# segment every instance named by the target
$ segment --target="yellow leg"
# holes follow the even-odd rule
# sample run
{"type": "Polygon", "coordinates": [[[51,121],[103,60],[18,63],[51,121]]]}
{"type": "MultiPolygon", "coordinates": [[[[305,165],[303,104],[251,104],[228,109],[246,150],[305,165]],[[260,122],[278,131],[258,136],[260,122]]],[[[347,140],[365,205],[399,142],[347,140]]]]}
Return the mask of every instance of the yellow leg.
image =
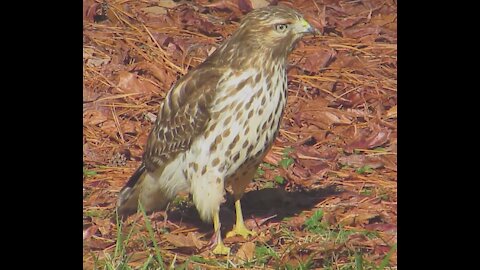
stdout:
{"type": "Polygon", "coordinates": [[[257,234],[256,233],[247,229],[244,223],[240,199],[239,199],[235,201],[236,217],[236,223],[234,227],[231,231],[227,233],[226,237],[232,237],[230,236],[240,235],[244,237],[244,238],[248,238],[249,235],[255,236],[257,234]]]}
{"type": "Polygon", "coordinates": [[[219,212],[217,211],[214,215],[213,219],[214,223],[214,233],[216,234],[215,243],[216,243],[215,247],[212,252],[215,254],[222,255],[228,255],[230,251],[230,248],[226,247],[223,242],[221,236],[221,225],[219,217],[219,212]]]}

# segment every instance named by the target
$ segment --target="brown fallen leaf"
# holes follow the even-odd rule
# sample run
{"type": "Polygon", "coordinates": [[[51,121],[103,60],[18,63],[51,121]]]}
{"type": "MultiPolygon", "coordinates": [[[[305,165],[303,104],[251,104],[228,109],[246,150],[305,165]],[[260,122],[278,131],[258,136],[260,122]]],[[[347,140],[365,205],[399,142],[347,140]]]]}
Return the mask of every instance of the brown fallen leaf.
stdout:
{"type": "Polygon", "coordinates": [[[311,73],[317,72],[322,68],[326,67],[329,62],[334,58],[336,54],[335,50],[334,50],[330,48],[319,48],[314,52],[308,53],[305,58],[303,62],[302,68],[309,72],[313,72],[311,73]]]}
{"type": "Polygon", "coordinates": [[[324,162],[315,165],[309,168],[310,171],[312,175],[312,178],[317,179],[322,179],[325,175],[327,173],[334,168],[328,163],[324,162]]]}
{"type": "Polygon", "coordinates": [[[179,6],[177,5],[183,4],[179,1],[169,0],[158,0],[154,2],[159,6],[166,8],[173,8],[179,6]]]}
{"type": "Polygon", "coordinates": [[[369,240],[367,236],[357,233],[356,233],[349,235],[347,238],[345,245],[350,248],[353,248],[361,246],[366,247],[373,247],[373,245],[372,241],[369,240]]]}
{"type": "MultiPolygon", "coordinates": [[[[348,250],[364,250],[364,259],[378,264],[394,242],[396,215],[396,139],[397,109],[396,0],[347,1],[329,0],[280,1],[300,11],[309,23],[326,33],[324,38],[306,37],[292,54],[291,63],[295,63],[289,71],[289,96],[279,135],[266,159],[276,167],[264,166],[265,175],[251,184],[251,202],[244,202],[246,226],[259,234],[253,239],[231,238],[232,262],[250,260],[251,254],[237,252],[245,242],[266,243],[282,256],[278,259],[265,262],[264,268],[269,269],[288,263],[298,268],[310,258],[318,269],[326,254],[338,254],[339,264],[349,261],[348,250]],[[380,217],[369,219],[362,225],[356,224],[354,229],[378,231],[379,237],[368,238],[361,233],[350,234],[346,243],[335,241],[312,241],[312,232],[302,229],[306,216],[283,221],[284,216],[294,217],[304,209],[312,210],[321,208],[325,210],[323,220],[333,228],[338,228],[338,221],[349,214],[361,214],[357,209],[380,213],[380,217]],[[340,163],[358,165],[377,162],[364,157],[378,157],[385,167],[375,171],[374,175],[358,175],[354,169],[338,170],[340,163]],[[283,158],[281,149],[290,145],[294,150],[289,155],[295,162],[285,170],[276,164],[283,158]],[[274,183],[274,176],[284,176],[285,184],[269,190],[260,189],[266,179],[274,183]],[[345,154],[345,147],[360,138],[363,150],[345,154]],[[341,197],[347,190],[361,195],[366,191],[374,191],[369,195],[353,199],[341,197]],[[294,241],[278,236],[283,224],[289,227],[294,241]],[[377,144],[385,139],[384,151],[366,151],[372,142],[377,144]],[[370,127],[372,122],[391,132],[389,136],[370,127]],[[333,49],[336,54],[332,60],[320,52],[324,49],[333,49]],[[350,124],[336,124],[344,115],[350,124]],[[357,39],[345,38],[342,33],[358,35],[357,39]],[[376,28],[381,29],[378,35],[368,33],[376,28]],[[361,27],[371,29],[362,32],[361,27]]],[[[124,168],[109,168],[98,170],[97,175],[85,177],[83,198],[86,207],[105,207],[109,211],[115,208],[116,195],[141,161],[147,139],[157,113],[156,109],[170,87],[183,73],[200,64],[239,26],[239,19],[245,16],[239,7],[241,0],[214,0],[180,1],[176,0],[120,1],[109,2],[107,20],[95,23],[93,18],[101,13],[102,0],[84,0],[84,120],[83,155],[85,166],[94,171],[100,165],[106,165],[113,153],[123,153],[122,147],[130,149],[131,157],[124,168]],[[140,89],[115,90],[121,70],[133,74],[125,83],[140,88],[145,81],[158,88],[154,93],[147,93],[140,89]],[[199,29],[204,26],[201,20],[211,22],[216,28],[213,35],[203,34],[199,29]],[[190,21],[182,21],[185,8],[195,13],[190,21]],[[183,70],[173,69],[162,57],[164,50],[166,58],[183,70]],[[116,126],[111,122],[113,105],[118,118],[116,126]],[[132,91],[141,93],[125,97],[116,94],[132,91]],[[101,130],[102,125],[104,130],[114,135],[110,138],[101,130]],[[119,132],[123,132],[124,140],[119,140],[119,132]],[[112,14],[121,22],[114,23],[112,14]]],[[[189,247],[178,248],[161,236],[165,258],[178,261],[192,253],[212,259],[211,250],[202,246],[203,234],[190,234],[188,228],[196,227],[199,219],[191,216],[187,220],[182,217],[184,211],[172,211],[164,227],[174,234],[181,234],[189,247]]],[[[115,222],[108,233],[108,224],[101,225],[104,235],[89,215],[84,221],[84,269],[94,269],[96,258],[101,259],[115,250],[115,222]]],[[[137,243],[146,232],[133,237],[128,253],[131,268],[141,268],[152,252],[137,249],[143,243],[137,243]]],[[[254,9],[257,2],[276,4],[277,0],[242,0],[254,9]]],[[[128,219],[129,228],[144,219],[139,212],[128,219]]],[[[239,268],[255,267],[255,248],[249,264],[238,263],[239,268]]],[[[235,213],[230,205],[227,219],[233,221],[235,213]]],[[[396,268],[395,252],[390,259],[390,266],[396,268]]],[[[163,222],[166,212],[162,211],[156,221],[163,222]]]]}
{"type": "Polygon", "coordinates": [[[343,35],[346,37],[357,39],[367,36],[373,35],[374,36],[378,36],[380,32],[380,28],[378,27],[358,27],[353,28],[350,28],[346,30],[343,31],[343,35]]]}
{"type": "Polygon", "coordinates": [[[197,235],[192,232],[191,232],[186,236],[182,234],[168,234],[164,236],[166,240],[178,248],[182,248],[186,247],[193,248],[201,249],[204,245],[204,241],[199,240],[197,235]]]}
{"type": "Polygon", "coordinates": [[[365,17],[360,17],[357,16],[353,17],[337,18],[333,17],[331,18],[333,22],[337,25],[339,29],[346,29],[351,27],[366,19],[365,17]]]}
{"type": "Polygon", "coordinates": [[[255,246],[256,245],[252,242],[247,242],[243,244],[242,245],[239,249],[236,254],[236,258],[240,261],[247,262],[252,260],[254,256],[255,246]]]}
{"type": "Polygon", "coordinates": [[[107,116],[101,112],[96,110],[88,110],[84,112],[83,116],[83,120],[85,125],[90,125],[94,126],[102,123],[108,120],[107,116]]]}
{"type": "Polygon", "coordinates": [[[148,7],[142,8],[139,10],[148,14],[157,15],[162,15],[167,14],[167,9],[165,7],[157,6],[151,6],[153,7],[148,7]]]}
{"type": "Polygon", "coordinates": [[[164,236],[165,240],[172,244],[176,247],[195,247],[195,244],[191,241],[184,235],[170,234],[168,234],[164,236]]]}
{"type": "MultiPolygon", "coordinates": [[[[289,169],[284,172],[285,175],[283,175],[281,176],[288,178],[289,182],[286,184],[290,184],[290,182],[292,182],[297,185],[305,186],[309,186],[313,184],[316,180],[317,179],[313,179],[310,177],[307,178],[303,177],[298,176],[300,175],[295,174],[293,170],[289,169]]],[[[305,172],[308,173],[308,172],[305,168],[305,172]]],[[[311,175],[309,174],[308,174],[309,176],[311,175]]]]}
{"type": "Polygon", "coordinates": [[[298,166],[294,165],[296,166],[291,166],[290,169],[294,175],[295,175],[302,179],[306,179],[307,178],[311,175],[308,170],[305,166],[298,166]]]}
{"type": "Polygon", "coordinates": [[[206,34],[214,34],[216,31],[217,27],[212,23],[208,21],[198,14],[198,13],[191,9],[185,9],[180,13],[181,23],[186,27],[195,27],[197,32],[198,31],[199,31],[206,34]]]}
{"type": "Polygon", "coordinates": [[[149,82],[140,78],[139,76],[133,73],[125,71],[120,71],[118,75],[118,82],[117,86],[125,93],[154,93],[158,90],[156,86],[149,82]]]}
{"type": "Polygon", "coordinates": [[[85,63],[86,66],[91,67],[99,67],[107,64],[111,61],[111,57],[107,55],[98,53],[92,48],[84,48],[83,53],[83,59],[85,63]]]}
{"type": "MultiPolygon", "coordinates": [[[[166,88],[164,89],[169,89],[174,81],[176,80],[176,77],[164,67],[151,63],[144,61],[137,64],[133,67],[132,71],[141,72],[143,72],[147,74],[151,74],[156,80],[166,88]]],[[[165,91],[160,94],[165,95],[165,91]]]]}
{"type": "Polygon", "coordinates": [[[301,123],[307,123],[318,126],[321,129],[329,129],[332,125],[347,124],[351,124],[353,119],[351,115],[343,110],[332,108],[326,107],[326,101],[321,99],[320,98],[317,102],[307,103],[301,107],[294,117],[296,122],[301,126],[301,123]]]}
{"type": "MultiPolygon", "coordinates": [[[[365,67],[364,63],[357,57],[355,56],[350,55],[343,51],[341,51],[337,53],[335,61],[329,66],[330,68],[335,69],[349,68],[356,69],[364,69],[365,67]]],[[[362,88],[358,88],[360,89],[355,92],[359,93],[362,88]]],[[[348,96],[343,96],[343,98],[347,98],[348,100],[348,96]]]]}
{"type": "Polygon", "coordinates": [[[86,241],[84,240],[88,239],[97,232],[98,228],[97,226],[93,225],[91,226],[85,230],[83,232],[83,240],[86,241]]]}
{"type": "Polygon", "coordinates": [[[292,154],[294,157],[302,159],[331,160],[335,159],[338,154],[338,150],[333,148],[325,147],[323,147],[319,149],[302,145],[300,146],[295,148],[296,151],[292,154]]]}
{"type": "Polygon", "coordinates": [[[143,250],[138,250],[136,251],[131,253],[131,254],[129,257],[129,266],[133,267],[135,269],[140,269],[141,265],[144,265],[150,255],[149,251],[143,250]]]}
{"type": "Polygon", "coordinates": [[[150,122],[153,123],[156,121],[157,117],[157,115],[150,112],[146,112],[144,115],[145,119],[150,122]]]}
{"type": "Polygon", "coordinates": [[[90,22],[93,22],[94,18],[101,6],[102,5],[91,0],[83,0],[83,19],[90,22]]]}
{"type": "Polygon", "coordinates": [[[373,230],[386,232],[389,231],[393,232],[397,231],[397,227],[395,224],[383,223],[375,223],[373,224],[369,224],[365,225],[365,229],[369,230],[373,230]]]}
{"type": "Polygon", "coordinates": [[[386,245],[376,245],[373,252],[376,254],[383,255],[387,254],[391,249],[391,247],[386,245]]]}
{"type": "Polygon", "coordinates": [[[101,218],[97,217],[92,217],[92,223],[96,225],[102,236],[107,236],[109,235],[112,228],[112,224],[110,220],[108,219],[101,218]]]}
{"type": "Polygon", "coordinates": [[[375,16],[372,16],[370,23],[374,25],[382,27],[386,27],[388,29],[393,31],[397,31],[397,22],[396,24],[397,19],[397,15],[398,14],[395,13],[391,14],[379,14],[375,16]]]}
{"type": "MultiPolygon", "coordinates": [[[[336,215],[328,211],[326,212],[325,212],[323,217],[323,221],[327,222],[329,224],[337,224],[337,222],[336,215]]],[[[331,204],[334,205],[334,203],[331,204]]]]}
{"type": "Polygon", "coordinates": [[[302,146],[298,148],[296,152],[294,152],[293,156],[296,157],[296,162],[306,168],[311,173],[306,173],[302,174],[302,172],[293,170],[295,174],[301,177],[306,177],[312,174],[316,174],[326,169],[330,168],[330,164],[322,156],[322,154],[315,149],[311,147],[302,146]]]}
{"type": "Polygon", "coordinates": [[[246,13],[254,9],[256,9],[270,5],[270,2],[265,0],[238,0],[238,7],[245,13],[246,13]]]}
{"type": "Polygon", "coordinates": [[[140,122],[136,121],[124,120],[122,120],[120,125],[121,125],[123,133],[137,134],[141,132],[142,129],[141,126],[140,122]]]}
{"type": "Polygon", "coordinates": [[[303,215],[299,216],[295,216],[291,218],[286,222],[289,227],[292,228],[301,228],[304,224],[307,219],[307,217],[303,215]]]}
{"type": "Polygon", "coordinates": [[[350,166],[356,168],[360,168],[366,166],[368,166],[374,169],[380,168],[384,166],[384,164],[382,161],[379,157],[369,157],[364,155],[356,154],[352,154],[354,155],[344,156],[339,158],[338,161],[340,164],[350,166]]]}
{"type": "Polygon", "coordinates": [[[329,128],[333,125],[336,124],[340,124],[347,125],[352,123],[352,121],[342,112],[340,110],[336,112],[332,110],[325,110],[323,111],[319,111],[315,114],[310,115],[306,115],[306,120],[310,120],[312,124],[316,124],[320,127],[329,128]]]}
{"type": "Polygon", "coordinates": [[[207,2],[202,5],[205,7],[218,9],[222,10],[224,9],[232,11],[232,12],[231,16],[236,17],[241,17],[242,13],[242,12],[239,8],[237,1],[228,0],[224,0],[216,1],[212,3],[209,3],[210,1],[207,2]]]}
{"type": "Polygon", "coordinates": [[[387,111],[386,116],[388,118],[397,118],[397,105],[396,105],[392,107],[387,111]]]}
{"type": "MultiPolygon", "coordinates": [[[[384,156],[380,156],[379,158],[384,165],[385,168],[395,171],[397,171],[397,165],[396,156],[394,155],[382,155],[384,156]]],[[[392,152],[394,152],[393,150],[392,152]]]]}
{"type": "MultiPolygon", "coordinates": [[[[169,13],[167,8],[158,6],[153,7],[146,7],[139,10],[138,14],[138,18],[146,23],[149,27],[149,29],[156,29],[165,27],[169,27],[175,24],[169,13]]],[[[156,38],[158,33],[152,31],[152,35],[156,38]]]]}
{"type": "Polygon", "coordinates": [[[189,238],[193,243],[197,249],[200,249],[204,247],[206,243],[205,241],[200,240],[197,233],[195,232],[190,232],[187,234],[187,238],[189,238]]]}
{"type": "Polygon", "coordinates": [[[95,162],[99,162],[102,161],[102,155],[100,154],[94,149],[87,143],[86,142],[83,146],[84,161],[87,160],[95,162]]]}
{"type": "Polygon", "coordinates": [[[389,129],[385,128],[375,125],[371,128],[373,129],[369,136],[366,136],[366,133],[361,133],[352,140],[344,149],[348,152],[353,152],[354,149],[371,149],[382,145],[389,141],[390,134],[393,132],[389,129]]]}
{"type": "Polygon", "coordinates": [[[263,161],[270,164],[278,164],[278,162],[282,159],[281,155],[276,154],[272,151],[269,151],[265,157],[264,157],[263,161]]]}
{"type": "Polygon", "coordinates": [[[377,213],[361,212],[359,213],[352,213],[347,215],[340,220],[339,219],[339,224],[345,226],[351,226],[360,225],[368,223],[369,220],[375,218],[379,216],[377,213]]]}
{"type": "Polygon", "coordinates": [[[102,123],[100,127],[102,131],[106,133],[108,135],[114,137],[116,136],[118,129],[116,125],[114,120],[109,120],[107,121],[102,123]]]}
{"type": "Polygon", "coordinates": [[[103,250],[108,247],[113,245],[114,244],[113,241],[108,241],[111,239],[107,239],[103,238],[101,239],[93,238],[94,237],[87,239],[83,242],[84,247],[90,248],[92,250],[103,250]]]}
{"type": "Polygon", "coordinates": [[[266,243],[272,240],[272,234],[268,231],[262,231],[256,236],[255,240],[261,243],[266,243]]]}

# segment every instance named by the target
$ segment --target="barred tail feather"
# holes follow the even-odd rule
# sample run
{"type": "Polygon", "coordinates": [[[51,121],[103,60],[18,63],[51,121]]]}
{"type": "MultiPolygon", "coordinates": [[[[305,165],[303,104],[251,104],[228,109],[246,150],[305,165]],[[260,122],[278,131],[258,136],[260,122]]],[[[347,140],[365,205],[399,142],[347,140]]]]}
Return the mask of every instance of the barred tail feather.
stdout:
{"type": "Polygon", "coordinates": [[[160,169],[154,172],[148,171],[148,170],[143,162],[137,170],[136,170],[127,183],[122,189],[119,194],[117,205],[117,211],[119,215],[123,217],[135,213],[138,208],[138,202],[141,202],[146,212],[150,212],[158,210],[163,210],[172,199],[181,191],[188,191],[188,185],[183,176],[182,172],[178,170],[178,163],[171,164],[164,169],[160,169]]]}
{"type": "Polygon", "coordinates": [[[144,163],[142,163],[139,168],[135,171],[126,184],[121,190],[118,197],[117,206],[117,211],[120,216],[126,216],[132,214],[136,212],[138,207],[138,202],[141,183],[142,183],[147,173],[144,163]]]}

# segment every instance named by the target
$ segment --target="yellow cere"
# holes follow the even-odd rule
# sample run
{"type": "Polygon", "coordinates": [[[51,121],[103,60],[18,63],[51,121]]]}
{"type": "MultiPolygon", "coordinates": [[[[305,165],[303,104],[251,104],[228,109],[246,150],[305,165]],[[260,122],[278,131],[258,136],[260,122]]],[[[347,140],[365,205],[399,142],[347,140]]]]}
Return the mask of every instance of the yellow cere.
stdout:
{"type": "Polygon", "coordinates": [[[310,25],[306,20],[302,18],[300,22],[302,25],[302,26],[306,27],[310,27],[310,25]]]}

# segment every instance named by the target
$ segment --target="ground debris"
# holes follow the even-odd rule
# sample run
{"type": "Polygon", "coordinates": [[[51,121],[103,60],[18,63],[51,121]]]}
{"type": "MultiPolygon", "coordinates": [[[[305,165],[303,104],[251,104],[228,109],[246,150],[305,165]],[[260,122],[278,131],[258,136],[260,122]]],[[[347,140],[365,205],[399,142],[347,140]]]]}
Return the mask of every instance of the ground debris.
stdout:
{"type": "MultiPolygon", "coordinates": [[[[165,265],[185,269],[248,268],[287,269],[298,267],[313,269],[355,269],[352,251],[361,251],[361,258],[376,268],[396,245],[397,219],[397,67],[396,0],[342,1],[266,1],[262,0],[130,1],[103,1],[83,0],[84,36],[83,51],[84,65],[83,156],[84,176],[83,209],[84,267],[111,268],[123,258],[128,258],[127,265],[140,269],[151,257],[150,269],[159,269],[153,242],[157,244],[165,265]],[[288,102],[278,138],[260,166],[242,201],[246,226],[259,234],[255,238],[232,237],[224,240],[231,248],[231,259],[216,257],[207,249],[212,233],[211,225],[202,223],[188,196],[177,198],[168,209],[148,216],[154,235],[152,240],[146,227],[146,222],[140,212],[126,219],[121,229],[125,237],[133,230],[122,257],[114,258],[118,236],[115,212],[117,194],[140,163],[149,132],[156,118],[158,107],[173,84],[191,69],[204,61],[238,26],[238,21],[246,12],[264,5],[287,4],[299,10],[323,35],[302,40],[289,58],[288,81],[288,102]]],[[[235,217],[233,203],[230,198],[221,210],[222,227],[232,228],[235,217]]],[[[389,258],[389,266],[396,268],[396,251],[389,258]]]]}

